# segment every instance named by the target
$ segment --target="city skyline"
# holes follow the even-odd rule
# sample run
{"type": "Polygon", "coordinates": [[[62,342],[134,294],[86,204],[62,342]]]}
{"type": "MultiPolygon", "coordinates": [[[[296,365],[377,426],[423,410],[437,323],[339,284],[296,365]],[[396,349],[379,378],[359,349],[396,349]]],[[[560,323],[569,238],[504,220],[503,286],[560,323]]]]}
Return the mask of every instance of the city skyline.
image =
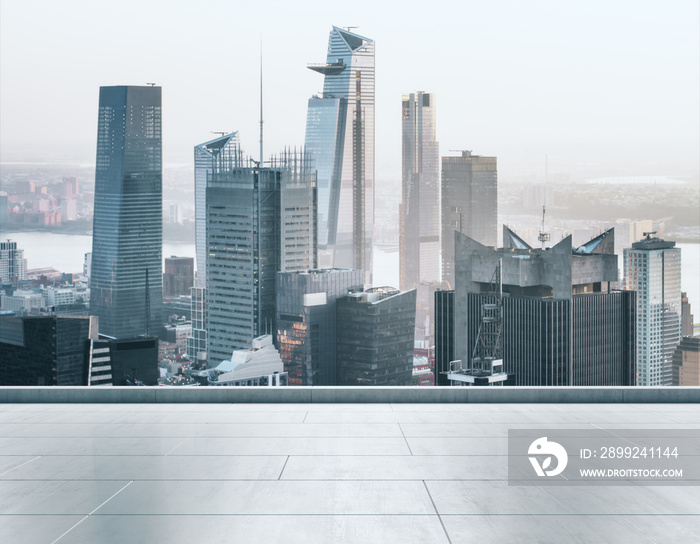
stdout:
{"type": "Polygon", "coordinates": [[[191,164],[191,147],[214,130],[242,130],[242,147],[257,149],[259,51],[262,40],[266,146],[275,149],[303,142],[306,99],[322,88],[317,76],[306,70],[306,62],[319,59],[318,46],[332,25],[360,25],[356,31],[377,40],[377,180],[400,179],[400,128],[395,123],[400,95],[418,88],[435,93],[440,105],[437,138],[446,150],[478,148],[483,154],[499,156],[503,174],[544,174],[547,159],[550,173],[594,163],[613,172],[647,171],[661,175],[696,176],[698,159],[698,6],[694,1],[676,2],[671,10],[649,3],[588,4],[575,7],[552,2],[449,5],[437,2],[427,20],[420,11],[359,3],[351,21],[340,8],[311,9],[310,3],[232,7],[216,1],[206,3],[220,15],[205,9],[193,13],[180,3],[144,2],[137,18],[133,17],[137,5],[127,2],[119,12],[107,12],[102,5],[73,0],[59,7],[43,1],[2,5],[1,161],[22,161],[39,145],[48,160],[90,161],[95,144],[94,89],[103,84],[156,82],[164,88],[164,110],[168,122],[164,130],[164,164],[191,164]],[[230,69],[221,70],[216,55],[200,55],[201,48],[217,48],[223,39],[235,53],[227,60],[230,69]],[[52,95],[72,118],[40,99],[45,79],[52,81],[52,95]],[[110,27],[130,27],[127,41],[94,23],[109,14],[110,27]],[[277,52],[286,48],[294,51],[281,61],[277,52]],[[196,83],[201,73],[207,73],[207,86],[196,83]],[[179,31],[187,23],[186,40],[179,31]],[[272,8],[276,17],[265,17],[272,8]]]}

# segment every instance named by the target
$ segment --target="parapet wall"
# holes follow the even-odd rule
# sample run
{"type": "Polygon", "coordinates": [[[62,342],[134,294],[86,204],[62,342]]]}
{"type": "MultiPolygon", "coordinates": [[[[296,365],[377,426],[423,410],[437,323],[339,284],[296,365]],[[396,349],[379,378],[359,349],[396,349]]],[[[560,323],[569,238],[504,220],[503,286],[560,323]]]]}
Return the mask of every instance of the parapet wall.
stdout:
{"type": "Polygon", "coordinates": [[[0,403],[245,403],[487,403],[700,403],[700,387],[504,387],[0,387],[0,403]]]}

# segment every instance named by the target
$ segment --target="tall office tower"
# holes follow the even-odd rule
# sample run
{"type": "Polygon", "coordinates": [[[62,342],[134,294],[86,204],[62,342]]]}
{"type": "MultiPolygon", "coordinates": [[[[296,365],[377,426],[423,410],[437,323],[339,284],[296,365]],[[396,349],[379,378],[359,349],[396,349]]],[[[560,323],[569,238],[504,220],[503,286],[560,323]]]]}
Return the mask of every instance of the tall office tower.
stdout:
{"type": "Polygon", "coordinates": [[[363,291],[363,275],[361,271],[341,269],[316,269],[294,272],[278,273],[277,278],[277,344],[288,375],[290,385],[338,385],[336,373],[336,300],[351,291],[363,291]]]}
{"type": "Polygon", "coordinates": [[[305,148],[315,163],[318,179],[318,243],[320,268],[334,267],[363,270],[365,284],[372,284],[372,246],[374,215],[374,122],[375,87],[374,78],[374,41],[335,26],[330,33],[326,64],[310,64],[308,68],[324,75],[323,94],[309,98],[306,129],[305,148]]]}
{"type": "Polygon", "coordinates": [[[27,260],[24,256],[24,249],[17,249],[17,243],[10,240],[4,242],[0,242],[0,283],[16,283],[20,280],[27,280],[27,260]]]}
{"type": "Polygon", "coordinates": [[[286,152],[278,158],[269,161],[270,167],[246,166],[240,154],[231,154],[231,160],[209,173],[206,191],[206,271],[205,320],[207,335],[209,367],[213,367],[230,358],[234,350],[250,349],[253,338],[275,331],[276,305],[276,273],[315,268],[315,172],[305,154],[286,152]]]}
{"type": "Polygon", "coordinates": [[[90,308],[91,314],[98,316],[101,334],[119,338],[158,333],[162,322],[162,157],[161,128],[161,87],[114,86],[100,87],[95,183],[90,308]]]}
{"type": "Polygon", "coordinates": [[[337,299],[337,369],[339,385],[411,385],[413,366],[413,331],[415,316],[416,290],[400,291],[391,287],[377,287],[358,293],[352,293],[337,299]]]}
{"type": "Polygon", "coordinates": [[[172,256],[169,258],[165,258],[165,262],[163,278],[163,297],[169,297],[186,296],[190,294],[190,289],[193,285],[194,281],[194,259],[190,257],[182,257],[172,256]]]}
{"type": "Polygon", "coordinates": [[[614,230],[610,229],[576,249],[572,248],[570,235],[553,247],[542,250],[533,248],[504,226],[504,247],[496,250],[459,233],[456,234],[456,265],[454,327],[455,358],[466,366],[473,354],[482,316],[482,305],[489,302],[489,287],[500,260],[502,273],[503,307],[502,354],[505,373],[514,375],[514,385],[543,386],[594,386],[635,385],[635,292],[611,290],[610,283],[617,280],[617,257],[614,253],[614,230]]]}
{"type": "Polygon", "coordinates": [[[206,193],[208,180],[213,176],[219,176],[232,169],[234,164],[242,164],[242,160],[238,132],[236,131],[195,146],[194,150],[195,208],[195,233],[197,278],[196,285],[201,288],[206,288],[206,257],[207,253],[206,222],[206,193]]]}
{"type": "Polygon", "coordinates": [[[673,352],[681,339],[681,250],[675,247],[675,242],[652,237],[652,232],[646,234],[646,238],[624,250],[624,264],[626,288],[637,292],[637,339],[636,346],[637,368],[637,385],[672,385],[672,362],[673,352]]]}
{"type": "Polygon", "coordinates": [[[421,91],[403,97],[402,104],[402,201],[400,209],[400,287],[404,290],[417,287],[420,282],[438,282],[440,278],[440,191],[439,168],[439,146],[435,139],[435,96],[421,91]]]}
{"type": "Polygon", "coordinates": [[[455,338],[454,329],[454,306],[455,292],[452,290],[448,291],[435,291],[435,369],[436,385],[441,386],[447,386],[451,385],[445,373],[450,370],[449,363],[455,359],[455,349],[454,342],[455,338]]]}
{"type": "Polygon", "coordinates": [[[450,287],[454,287],[455,275],[455,241],[454,232],[457,231],[486,246],[495,246],[497,242],[497,158],[472,155],[470,151],[463,151],[459,157],[442,157],[442,177],[441,181],[442,215],[442,278],[450,287]]]}
{"type": "Polygon", "coordinates": [[[205,295],[206,289],[201,287],[194,287],[190,290],[191,296],[191,335],[186,338],[186,352],[189,357],[193,359],[203,359],[204,355],[207,351],[207,341],[205,315],[205,295]]]}

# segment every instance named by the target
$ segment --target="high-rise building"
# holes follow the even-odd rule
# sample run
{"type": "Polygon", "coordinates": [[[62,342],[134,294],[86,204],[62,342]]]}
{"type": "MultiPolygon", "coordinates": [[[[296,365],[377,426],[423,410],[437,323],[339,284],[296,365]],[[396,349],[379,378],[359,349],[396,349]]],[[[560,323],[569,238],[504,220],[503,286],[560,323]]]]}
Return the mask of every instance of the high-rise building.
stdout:
{"type": "Polygon", "coordinates": [[[413,368],[413,335],[415,316],[416,290],[400,291],[391,287],[376,287],[363,292],[352,293],[337,299],[337,369],[339,385],[411,385],[413,368]]]}
{"type": "Polygon", "coordinates": [[[304,153],[287,153],[270,161],[271,167],[248,166],[239,154],[231,153],[231,161],[223,161],[208,174],[206,193],[206,272],[205,317],[209,367],[231,358],[232,351],[250,349],[252,340],[275,330],[276,306],[276,273],[315,268],[315,172],[304,153]]]}
{"type": "Polygon", "coordinates": [[[316,269],[293,272],[278,273],[277,278],[277,344],[288,375],[290,385],[337,385],[336,366],[336,300],[351,291],[363,291],[363,275],[361,271],[341,269],[316,269]]]}
{"type": "Polygon", "coordinates": [[[450,369],[449,363],[455,359],[455,349],[454,342],[455,338],[454,329],[454,304],[455,292],[452,290],[448,291],[435,291],[435,375],[436,385],[441,386],[449,386],[450,384],[446,374],[450,369]]]}
{"type": "Polygon", "coordinates": [[[200,358],[204,358],[204,355],[207,351],[207,339],[205,315],[206,315],[206,306],[205,301],[206,289],[201,287],[193,287],[191,290],[191,334],[186,341],[186,354],[193,359],[200,358]]]}
{"type": "Polygon", "coordinates": [[[5,242],[0,242],[0,283],[17,283],[18,281],[27,279],[27,260],[24,256],[24,249],[17,249],[17,242],[8,240],[5,242]]]}
{"type": "MultiPolygon", "coordinates": [[[[612,291],[610,284],[618,279],[617,257],[614,253],[614,231],[610,229],[577,249],[572,248],[570,235],[550,249],[534,249],[504,226],[504,247],[496,250],[459,233],[456,234],[456,271],[454,305],[454,358],[467,366],[474,352],[484,305],[493,301],[489,292],[494,274],[501,261],[502,289],[502,346],[503,372],[514,376],[514,385],[543,386],[595,386],[634,385],[635,339],[635,293],[627,291],[612,291]]],[[[436,329],[436,338],[442,338],[442,331],[436,329]]]]}
{"type": "Polygon", "coordinates": [[[455,157],[442,157],[441,195],[442,203],[441,211],[442,217],[442,278],[450,287],[454,287],[455,273],[455,241],[454,232],[457,231],[484,245],[495,246],[497,241],[497,157],[485,157],[474,155],[469,151],[462,151],[461,156],[455,157]]]}
{"type": "Polygon", "coordinates": [[[374,215],[375,83],[374,40],[334,26],[330,33],[326,63],[308,65],[308,68],[324,75],[323,94],[312,97],[308,103],[305,148],[314,162],[318,178],[318,236],[319,260],[321,268],[335,267],[363,270],[365,284],[372,284],[372,246],[374,215]]]}
{"type": "Polygon", "coordinates": [[[206,222],[206,192],[208,180],[213,176],[221,176],[223,172],[230,171],[234,164],[238,165],[242,164],[242,159],[239,141],[238,131],[215,138],[210,141],[195,146],[194,152],[195,208],[195,241],[196,249],[197,287],[206,288],[206,257],[207,253],[206,222]]]}
{"type": "Polygon", "coordinates": [[[193,285],[194,279],[194,259],[190,257],[182,257],[172,256],[169,258],[165,258],[164,272],[163,277],[163,297],[169,297],[186,296],[190,294],[190,289],[193,285]]]}
{"type": "Polygon", "coordinates": [[[692,313],[691,305],[686,292],[681,292],[681,337],[690,337],[694,336],[694,316],[692,313]]]}
{"type": "Polygon", "coordinates": [[[90,306],[90,313],[99,317],[101,334],[121,338],[157,332],[161,325],[162,283],[162,154],[161,131],[161,88],[153,86],[100,87],[95,183],[90,306]]]}
{"type": "Polygon", "coordinates": [[[652,237],[655,232],[649,232],[644,240],[633,243],[631,248],[624,249],[624,264],[626,288],[637,292],[637,339],[636,346],[637,368],[637,385],[672,385],[672,361],[673,353],[681,338],[681,249],[675,247],[675,242],[652,237]]]}
{"type": "Polygon", "coordinates": [[[0,319],[0,385],[27,386],[31,385],[48,386],[52,385],[65,386],[78,386],[87,384],[87,358],[89,340],[97,338],[97,321],[94,317],[58,316],[41,316],[39,317],[6,317],[0,319]]]}
{"type": "Polygon", "coordinates": [[[438,282],[440,278],[440,190],[439,167],[439,146],[435,139],[435,96],[421,91],[404,96],[402,102],[402,201],[400,210],[400,287],[404,290],[417,287],[420,282],[438,282]]]}
{"type": "Polygon", "coordinates": [[[673,376],[672,385],[683,386],[692,386],[696,387],[700,386],[700,337],[684,337],[675,349],[672,362],[673,372],[673,376]]]}

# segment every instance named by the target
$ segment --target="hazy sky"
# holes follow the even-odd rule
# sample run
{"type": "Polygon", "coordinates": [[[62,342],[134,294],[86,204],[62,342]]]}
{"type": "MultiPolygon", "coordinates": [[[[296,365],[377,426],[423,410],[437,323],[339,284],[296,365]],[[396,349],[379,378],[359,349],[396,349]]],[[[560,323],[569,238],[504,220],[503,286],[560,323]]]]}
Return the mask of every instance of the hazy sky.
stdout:
{"type": "Polygon", "coordinates": [[[699,1],[695,0],[625,1],[508,0],[391,2],[356,0],[343,2],[303,1],[167,0],[0,0],[0,160],[11,161],[35,156],[94,162],[99,85],[158,83],[163,87],[164,160],[168,164],[192,162],[192,147],[213,137],[210,131],[239,130],[245,151],[257,157],[260,41],[263,37],[266,151],[277,152],[287,145],[303,145],[307,98],[322,89],[322,76],[306,69],[307,62],[324,62],[330,26],[358,26],[357,32],[376,41],[377,178],[400,179],[400,95],[419,89],[437,95],[437,129],[443,155],[450,149],[472,149],[476,154],[498,155],[500,176],[543,172],[545,154],[549,155],[550,172],[589,162],[604,165],[612,176],[633,170],[662,175],[697,175],[700,143],[700,85],[699,1]]]}

